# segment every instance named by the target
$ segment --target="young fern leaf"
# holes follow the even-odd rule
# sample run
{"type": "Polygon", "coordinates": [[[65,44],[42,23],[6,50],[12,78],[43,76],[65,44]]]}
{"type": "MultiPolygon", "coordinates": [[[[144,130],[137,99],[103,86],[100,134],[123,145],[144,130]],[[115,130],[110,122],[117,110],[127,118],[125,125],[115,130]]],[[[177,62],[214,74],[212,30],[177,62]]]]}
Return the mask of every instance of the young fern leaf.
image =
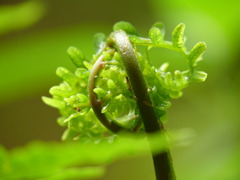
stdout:
{"type": "Polygon", "coordinates": [[[69,47],[67,51],[68,54],[75,66],[79,68],[82,67],[83,67],[83,61],[87,60],[85,58],[85,57],[81,51],[75,47],[69,47]]]}
{"type": "Polygon", "coordinates": [[[163,42],[163,35],[161,31],[158,27],[152,27],[149,32],[149,36],[152,41],[153,44],[161,44],[159,43],[163,42]]]}
{"type": "Polygon", "coordinates": [[[60,100],[50,98],[46,97],[42,97],[42,99],[44,102],[46,104],[50,106],[58,109],[62,109],[65,108],[65,103],[60,100]]]}
{"type": "Polygon", "coordinates": [[[193,75],[193,80],[196,82],[204,82],[205,81],[207,77],[207,73],[206,73],[202,71],[195,71],[193,75]]]}
{"type": "Polygon", "coordinates": [[[163,42],[165,32],[164,25],[160,22],[156,22],[158,23],[155,23],[149,31],[149,36],[153,44],[159,44],[163,42]]]}
{"type": "Polygon", "coordinates": [[[91,70],[93,66],[94,65],[86,61],[83,61],[84,66],[89,70],[91,70]]]}
{"type": "Polygon", "coordinates": [[[66,89],[59,86],[52,86],[54,87],[50,88],[49,93],[54,96],[65,97],[71,96],[71,92],[70,94],[69,91],[66,90],[66,89]]]}
{"type": "Polygon", "coordinates": [[[192,66],[194,67],[198,64],[196,63],[201,60],[202,56],[202,55],[206,50],[206,44],[204,42],[200,42],[196,44],[191,50],[188,55],[188,58],[192,66]]]}
{"type": "Polygon", "coordinates": [[[173,46],[177,48],[182,49],[184,48],[184,35],[185,25],[181,23],[181,24],[178,25],[174,30],[172,34],[172,42],[173,46]]]}
{"type": "Polygon", "coordinates": [[[87,96],[81,93],[78,94],[74,95],[73,95],[68,98],[64,98],[64,101],[70,105],[74,108],[82,108],[86,106],[89,106],[89,101],[87,96]]]}
{"type": "Polygon", "coordinates": [[[186,78],[181,71],[177,70],[174,72],[174,75],[176,88],[178,91],[186,87],[187,87],[188,83],[186,78]]]}
{"type": "Polygon", "coordinates": [[[73,86],[76,84],[77,80],[76,76],[71,72],[67,69],[63,67],[58,67],[56,73],[56,74],[70,85],[73,86]]]}

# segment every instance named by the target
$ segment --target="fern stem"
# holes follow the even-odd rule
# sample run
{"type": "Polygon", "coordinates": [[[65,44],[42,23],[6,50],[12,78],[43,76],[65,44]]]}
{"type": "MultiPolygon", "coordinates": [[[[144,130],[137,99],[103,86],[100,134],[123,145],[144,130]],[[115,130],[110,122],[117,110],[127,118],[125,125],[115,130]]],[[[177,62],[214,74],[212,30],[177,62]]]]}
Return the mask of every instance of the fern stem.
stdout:
{"type": "MultiPolygon", "coordinates": [[[[147,86],[145,81],[140,67],[138,63],[136,55],[127,35],[124,31],[115,31],[113,34],[113,40],[119,53],[121,57],[129,79],[134,93],[136,97],[138,106],[141,114],[145,129],[146,133],[150,134],[156,132],[160,132],[164,134],[165,132],[164,125],[160,122],[158,122],[150,97],[148,93],[147,86]]],[[[175,178],[170,153],[167,147],[165,151],[158,154],[153,154],[153,160],[155,169],[156,179],[159,180],[174,180],[175,178]]],[[[167,146],[167,139],[165,138],[165,142],[167,146]]]]}
{"type": "Polygon", "coordinates": [[[103,125],[108,129],[113,132],[116,133],[123,129],[122,128],[122,127],[112,121],[109,121],[103,113],[101,113],[101,102],[97,99],[97,95],[93,91],[95,87],[95,80],[98,74],[98,73],[102,68],[104,57],[102,54],[101,57],[100,55],[92,68],[89,78],[88,85],[88,90],[90,101],[90,103],[95,114],[103,125]]]}
{"type": "MultiPolygon", "coordinates": [[[[91,70],[89,77],[88,84],[88,90],[90,102],[92,108],[95,114],[102,124],[103,125],[109,130],[114,133],[118,133],[121,131],[131,133],[131,130],[124,127],[116,121],[112,120],[109,120],[102,111],[102,101],[98,99],[96,93],[94,92],[95,86],[95,82],[98,75],[105,63],[104,62],[104,56],[102,55],[100,55],[94,64],[94,65],[91,70]]],[[[109,54],[113,54],[115,51],[112,49],[111,48],[108,52],[109,54]]]]}

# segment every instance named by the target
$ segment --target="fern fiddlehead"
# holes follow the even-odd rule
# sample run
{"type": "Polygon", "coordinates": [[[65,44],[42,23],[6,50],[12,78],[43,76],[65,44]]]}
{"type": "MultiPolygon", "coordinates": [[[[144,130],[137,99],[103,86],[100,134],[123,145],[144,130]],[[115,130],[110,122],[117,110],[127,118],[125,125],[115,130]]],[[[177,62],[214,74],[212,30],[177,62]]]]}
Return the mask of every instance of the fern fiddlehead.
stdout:
{"type": "MultiPolygon", "coordinates": [[[[62,116],[58,119],[58,123],[62,126],[69,126],[64,134],[62,139],[70,139],[72,138],[82,140],[87,139],[106,138],[106,131],[109,135],[123,131],[131,132],[142,131],[149,133],[160,131],[164,134],[165,132],[162,120],[166,113],[166,109],[170,107],[170,99],[181,97],[183,89],[193,82],[205,81],[206,77],[206,73],[196,70],[196,65],[201,59],[202,55],[206,49],[206,45],[202,42],[198,43],[188,52],[184,44],[184,24],[178,25],[172,33],[172,42],[164,40],[164,31],[162,23],[155,23],[149,32],[149,38],[139,37],[135,29],[131,24],[124,22],[114,24],[114,32],[107,38],[102,34],[97,34],[95,38],[96,53],[91,61],[88,61],[78,49],[72,47],[67,51],[77,68],[75,75],[62,67],[57,70],[57,74],[63,79],[63,83],[50,89],[53,98],[42,97],[48,105],[58,108],[62,116]],[[141,46],[146,47],[146,52],[153,47],[164,48],[176,52],[186,59],[189,68],[185,71],[181,71],[177,70],[173,73],[167,70],[168,64],[164,63],[161,67],[157,68],[152,66],[147,56],[136,46],[141,46]]],[[[157,179],[175,179],[168,147],[164,153],[158,154],[153,156],[156,174],[157,179]]],[[[164,142],[167,147],[167,138],[164,142]]]]}

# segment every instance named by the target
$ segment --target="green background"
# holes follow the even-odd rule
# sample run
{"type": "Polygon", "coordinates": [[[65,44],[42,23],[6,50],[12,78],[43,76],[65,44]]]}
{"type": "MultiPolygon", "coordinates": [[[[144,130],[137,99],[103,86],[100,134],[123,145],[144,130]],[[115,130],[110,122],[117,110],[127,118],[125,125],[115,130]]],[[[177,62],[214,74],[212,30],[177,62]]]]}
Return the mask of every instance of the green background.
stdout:
{"type": "MultiPolygon", "coordinates": [[[[239,119],[240,91],[239,81],[240,75],[240,57],[239,48],[240,36],[239,32],[240,26],[240,2],[236,0],[223,1],[219,0],[210,1],[206,0],[199,1],[181,0],[124,0],[118,1],[104,0],[100,1],[92,0],[68,0],[14,1],[7,1],[0,1],[0,143],[8,149],[24,145],[33,140],[59,141],[64,129],[59,127],[56,122],[58,112],[42,103],[41,96],[49,96],[48,91],[50,87],[60,82],[55,73],[57,66],[63,66],[73,70],[75,69],[67,55],[66,51],[69,46],[75,46],[80,49],[90,58],[94,50],[93,45],[93,35],[98,32],[110,33],[115,22],[122,20],[131,22],[138,30],[142,36],[146,36],[151,25],[157,21],[162,21],[166,27],[166,39],[170,40],[173,28],[180,23],[185,23],[187,41],[186,45],[189,49],[196,43],[200,41],[206,42],[208,48],[200,65],[200,69],[208,73],[207,82],[199,84],[194,84],[184,91],[184,97],[173,101],[172,107],[168,110],[169,120],[166,125],[168,130],[172,131],[187,128],[193,132],[194,136],[189,144],[185,144],[179,147],[173,147],[172,152],[176,173],[179,180],[235,180],[240,178],[239,164],[240,160],[240,123],[239,119]]],[[[113,179],[146,179],[154,177],[150,158],[146,156],[128,160],[121,160],[110,166],[104,179],[112,179],[112,175],[119,175],[113,179]]],[[[168,52],[153,50],[152,54],[153,64],[157,66],[166,61],[170,61],[171,65],[180,63],[177,58],[168,52]]]]}

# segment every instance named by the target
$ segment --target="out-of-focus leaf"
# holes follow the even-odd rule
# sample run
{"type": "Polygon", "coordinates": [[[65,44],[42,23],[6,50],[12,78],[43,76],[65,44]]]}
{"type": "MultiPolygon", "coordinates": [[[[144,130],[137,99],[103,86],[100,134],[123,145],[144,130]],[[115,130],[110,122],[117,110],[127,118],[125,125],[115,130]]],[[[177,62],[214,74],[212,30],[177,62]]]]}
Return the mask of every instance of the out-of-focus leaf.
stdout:
{"type": "Polygon", "coordinates": [[[89,70],[91,70],[93,66],[93,65],[86,61],[83,62],[83,63],[85,67],[89,70]]]}
{"type": "MultiPolygon", "coordinates": [[[[8,180],[31,179],[49,180],[75,178],[82,179],[80,178],[98,177],[103,175],[104,169],[103,165],[105,165],[119,158],[129,158],[134,155],[142,155],[150,152],[149,144],[151,144],[151,148],[154,154],[163,151],[166,147],[165,141],[161,134],[152,134],[147,139],[145,135],[121,134],[122,137],[113,136],[109,138],[83,144],[78,142],[58,143],[54,142],[50,143],[42,142],[33,142],[24,147],[19,147],[7,152],[3,147],[0,146],[0,179],[8,180]],[[92,167],[87,167],[90,163],[92,167]]],[[[175,138],[175,144],[186,140],[190,136],[184,131],[180,131],[173,134],[175,138]]]]}
{"type": "MultiPolygon", "coordinates": [[[[12,151],[8,152],[1,148],[0,157],[0,173],[0,179],[10,179],[14,180],[23,179],[43,179],[50,180],[60,177],[59,179],[65,179],[68,177],[89,177],[98,176],[103,174],[103,168],[97,167],[93,167],[108,163],[117,158],[122,157],[128,157],[132,154],[140,154],[148,152],[149,150],[148,142],[144,136],[133,136],[127,135],[128,138],[117,138],[116,142],[111,142],[111,139],[100,141],[102,142],[94,143],[82,144],[78,142],[64,143],[51,143],[35,142],[21,148],[17,148],[12,151]],[[78,166],[82,166],[85,164],[91,164],[94,166],[86,169],[85,167],[81,168],[78,166]]],[[[150,137],[150,141],[153,147],[153,151],[157,152],[161,151],[165,148],[160,133],[150,137]]]]}
{"type": "Polygon", "coordinates": [[[0,65],[1,69],[0,74],[1,83],[0,94],[0,104],[11,101],[11,100],[23,97],[48,89],[49,85],[54,85],[58,78],[53,74],[57,67],[61,65],[70,69],[73,68],[72,64],[66,53],[67,48],[73,44],[80,48],[88,55],[92,54],[93,51],[92,46],[92,34],[94,34],[96,29],[102,29],[102,31],[107,30],[102,26],[89,26],[87,27],[77,26],[67,27],[60,29],[56,29],[53,31],[46,31],[27,35],[16,38],[12,41],[0,42],[0,65]]]}
{"type": "Polygon", "coordinates": [[[41,180],[66,180],[74,178],[74,179],[78,178],[76,179],[94,178],[102,176],[104,172],[104,168],[100,167],[86,167],[84,168],[71,168],[65,169],[61,171],[56,173],[53,175],[49,177],[38,179],[41,180]]]}
{"type": "Polygon", "coordinates": [[[0,35],[7,33],[11,31],[22,29],[32,25],[33,24],[40,20],[42,16],[43,16],[45,11],[45,7],[42,1],[26,1],[24,2],[14,6],[4,6],[0,7],[0,35]]]}
{"type": "Polygon", "coordinates": [[[114,24],[113,30],[115,31],[122,30],[126,32],[127,34],[132,35],[138,35],[138,34],[135,28],[132,24],[129,23],[124,21],[119,21],[121,22],[116,22],[118,23],[114,24]]]}

